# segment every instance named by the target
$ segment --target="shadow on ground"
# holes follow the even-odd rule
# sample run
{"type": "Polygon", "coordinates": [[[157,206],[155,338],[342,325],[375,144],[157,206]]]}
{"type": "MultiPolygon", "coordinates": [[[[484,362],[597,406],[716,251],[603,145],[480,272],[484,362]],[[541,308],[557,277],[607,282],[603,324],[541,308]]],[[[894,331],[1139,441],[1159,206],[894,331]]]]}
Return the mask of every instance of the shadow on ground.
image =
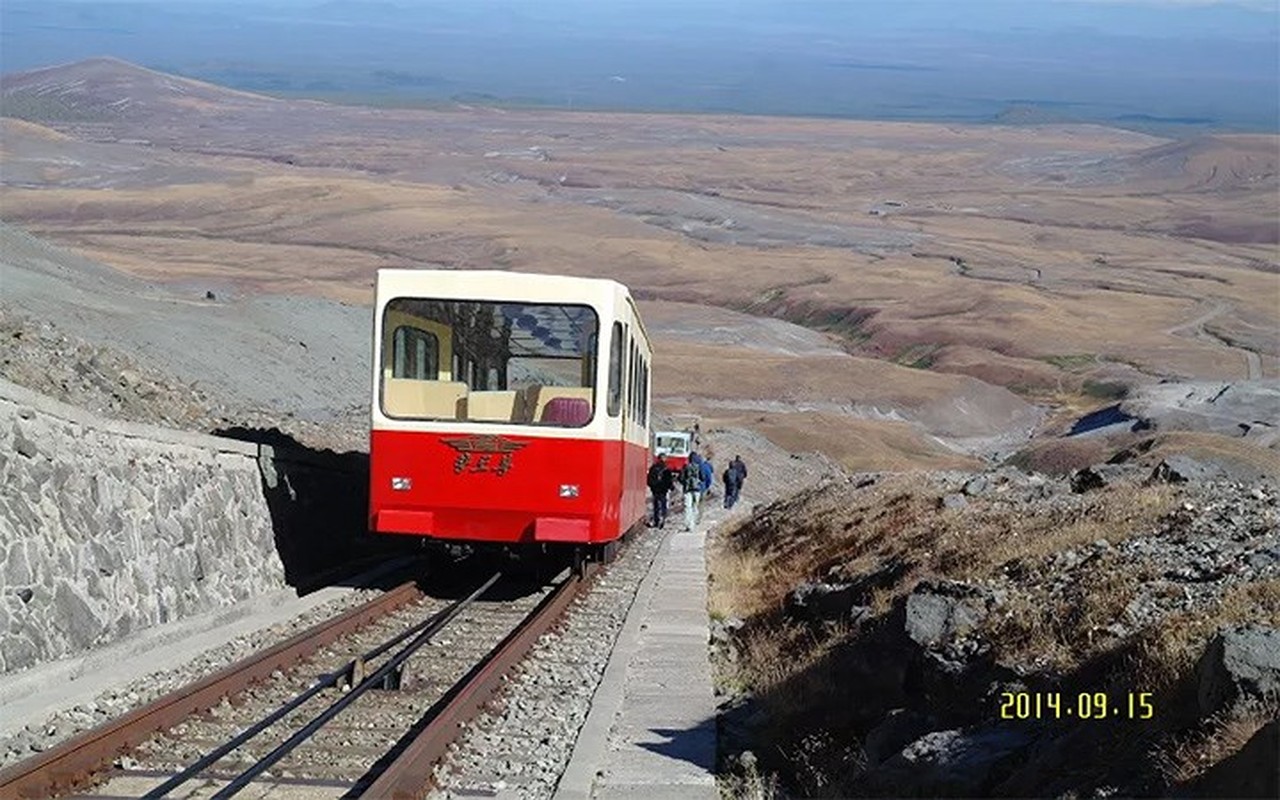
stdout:
{"type": "Polygon", "coordinates": [[[214,431],[216,435],[259,445],[258,462],[263,493],[270,511],[276,549],[283,564],[287,584],[301,595],[329,586],[354,586],[362,588],[388,588],[404,579],[400,572],[369,576],[369,572],[395,558],[415,554],[419,543],[371,536],[367,529],[369,462],[367,453],[353,452],[338,453],[310,448],[280,430],[236,427],[214,431]]]}
{"type": "MultiPolygon", "coordinates": [[[[905,635],[905,607],[900,601],[885,614],[864,621],[803,670],[723,705],[718,719],[719,771],[746,782],[759,775],[777,775],[792,795],[831,797],[1040,797],[1099,795],[1205,797],[1273,797],[1277,784],[1276,723],[1259,732],[1247,747],[1195,781],[1176,782],[1163,772],[1159,751],[1171,743],[1190,740],[1213,729],[1198,694],[1202,677],[1191,669],[1162,690],[1133,684],[1128,666],[1138,661],[1143,644],[1135,638],[1062,674],[1017,674],[995,662],[990,652],[969,653],[919,646],[905,635]],[[1001,709],[1016,694],[1061,700],[1062,715],[1047,707],[1022,719],[1002,719],[1001,709]]],[[[754,619],[757,632],[769,630],[776,620],[754,619]]],[[[678,742],[680,731],[667,733],[678,742]]]]}

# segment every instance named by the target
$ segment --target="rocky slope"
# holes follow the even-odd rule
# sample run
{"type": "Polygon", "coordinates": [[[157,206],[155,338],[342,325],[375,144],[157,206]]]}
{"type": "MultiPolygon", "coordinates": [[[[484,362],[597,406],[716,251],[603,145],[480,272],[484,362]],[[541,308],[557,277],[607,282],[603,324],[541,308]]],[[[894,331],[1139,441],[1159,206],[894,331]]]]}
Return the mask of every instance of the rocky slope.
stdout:
{"type": "Polygon", "coordinates": [[[368,310],[313,298],[253,294],[227,285],[158,285],[138,280],[0,222],[0,377],[63,401],[112,417],[209,433],[234,427],[280,428],[310,447],[360,451],[367,447],[367,390],[371,324],[368,310]]]}
{"type": "Polygon", "coordinates": [[[827,483],[785,503],[771,505],[722,536],[712,561],[717,668],[723,693],[722,759],[737,792],[773,788],[820,796],[1093,796],[1162,794],[1239,795],[1276,786],[1275,721],[1280,704],[1280,486],[1267,478],[1247,483],[1202,478],[1186,459],[1152,466],[1112,465],[1056,479],[1007,469],[975,474],[864,475],[827,483]]]}

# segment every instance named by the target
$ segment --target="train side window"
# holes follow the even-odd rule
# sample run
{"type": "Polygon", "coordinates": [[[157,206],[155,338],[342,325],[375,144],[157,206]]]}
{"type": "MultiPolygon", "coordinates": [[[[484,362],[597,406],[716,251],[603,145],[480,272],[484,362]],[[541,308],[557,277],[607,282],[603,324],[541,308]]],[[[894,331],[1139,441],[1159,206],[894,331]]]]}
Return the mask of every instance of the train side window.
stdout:
{"type": "Polygon", "coordinates": [[[639,412],[638,397],[637,389],[639,380],[639,350],[634,339],[631,344],[632,354],[632,365],[630,385],[631,411],[631,418],[633,422],[637,421],[639,412]]]}
{"type": "Polygon", "coordinates": [[[647,429],[649,422],[649,391],[650,371],[649,362],[646,360],[644,364],[644,377],[642,391],[642,401],[643,409],[642,420],[643,424],[647,429]]]}
{"type": "Polygon", "coordinates": [[[610,416],[618,416],[621,410],[624,342],[624,330],[621,322],[615,321],[612,329],[609,368],[609,378],[607,411],[610,416]]]}
{"type": "Polygon", "coordinates": [[[416,328],[402,325],[396,328],[393,337],[393,368],[392,377],[419,380],[438,380],[439,341],[433,333],[416,328]]]}
{"type": "Polygon", "coordinates": [[[633,379],[634,373],[634,342],[628,341],[626,357],[625,387],[624,404],[624,419],[633,419],[634,383],[633,379]]]}
{"type": "Polygon", "coordinates": [[[642,376],[640,393],[641,401],[641,406],[640,421],[643,427],[648,427],[648,406],[649,400],[648,396],[649,374],[649,369],[647,361],[642,360],[642,376]]]}

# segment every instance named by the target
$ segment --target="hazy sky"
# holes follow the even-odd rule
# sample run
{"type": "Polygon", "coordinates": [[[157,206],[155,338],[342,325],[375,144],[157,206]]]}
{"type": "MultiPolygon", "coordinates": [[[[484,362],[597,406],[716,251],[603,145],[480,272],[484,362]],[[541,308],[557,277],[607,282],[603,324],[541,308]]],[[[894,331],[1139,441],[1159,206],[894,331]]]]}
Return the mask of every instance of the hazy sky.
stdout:
{"type": "Polygon", "coordinates": [[[1003,119],[1012,108],[1034,107],[1038,118],[1272,129],[1280,120],[1280,0],[554,0],[0,0],[0,71],[14,71],[104,55],[253,91],[310,96],[342,102],[488,102],[516,105],[971,120],[1003,119]]]}

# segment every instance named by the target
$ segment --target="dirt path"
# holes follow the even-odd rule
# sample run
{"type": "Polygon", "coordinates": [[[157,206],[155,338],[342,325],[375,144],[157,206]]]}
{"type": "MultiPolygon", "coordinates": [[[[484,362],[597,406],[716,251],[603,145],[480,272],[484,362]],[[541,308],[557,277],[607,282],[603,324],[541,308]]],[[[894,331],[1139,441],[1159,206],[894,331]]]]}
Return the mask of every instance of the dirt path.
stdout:
{"type": "Polygon", "coordinates": [[[1190,321],[1165,329],[1167,334],[1175,336],[1184,336],[1217,345],[1242,354],[1245,360],[1246,380],[1257,380],[1263,377],[1261,358],[1256,352],[1232,343],[1208,330],[1205,326],[1232,308],[1231,304],[1221,300],[1213,300],[1209,309],[1190,321]]]}

